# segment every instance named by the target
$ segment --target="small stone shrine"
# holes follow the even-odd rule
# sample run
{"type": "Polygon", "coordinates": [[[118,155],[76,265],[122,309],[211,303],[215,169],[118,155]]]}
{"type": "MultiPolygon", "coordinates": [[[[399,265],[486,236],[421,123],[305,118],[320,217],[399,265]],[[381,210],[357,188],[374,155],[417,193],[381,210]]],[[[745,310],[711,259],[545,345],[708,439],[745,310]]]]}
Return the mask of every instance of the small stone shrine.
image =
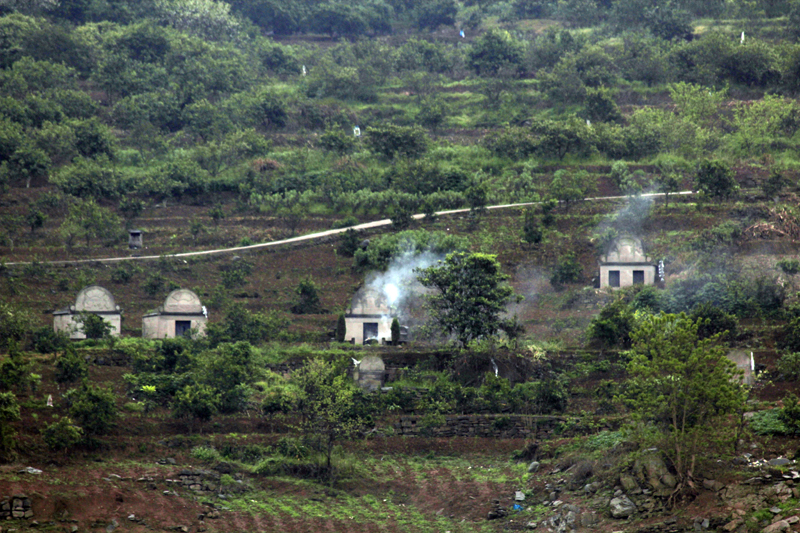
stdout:
{"type": "Polygon", "coordinates": [[[372,391],[378,390],[383,384],[385,379],[385,364],[380,356],[370,355],[363,358],[361,362],[356,367],[354,374],[354,378],[359,387],[365,390],[372,391]]]}
{"type": "Polygon", "coordinates": [[[129,249],[141,249],[143,246],[142,231],[137,229],[128,230],[129,235],[129,239],[128,243],[129,249]]]}
{"type": "Polygon", "coordinates": [[[346,331],[345,340],[358,345],[366,344],[373,340],[381,345],[391,341],[391,324],[393,317],[385,296],[375,289],[365,288],[354,296],[352,304],[345,314],[346,331]]]}
{"type": "Polygon", "coordinates": [[[142,337],[147,338],[170,338],[188,335],[190,330],[194,330],[199,334],[203,334],[207,320],[207,311],[196,294],[189,289],[177,289],[168,295],[163,306],[154,311],[147,313],[143,317],[142,337]]]}
{"type": "Polygon", "coordinates": [[[121,326],[121,311],[119,306],[115,304],[114,298],[108,290],[96,285],[83,288],[78,294],[74,305],[54,312],[54,331],[67,333],[71,339],[78,340],[87,338],[82,329],[81,313],[90,313],[98,315],[111,326],[110,335],[119,337],[121,326]]]}
{"type": "Polygon", "coordinates": [[[654,285],[656,277],[656,265],[649,257],[645,255],[641,240],[631,236],[622,236],[612,241],[607,252],[600,260],[600,288],[620,288],[639,284],[654,285]]]}

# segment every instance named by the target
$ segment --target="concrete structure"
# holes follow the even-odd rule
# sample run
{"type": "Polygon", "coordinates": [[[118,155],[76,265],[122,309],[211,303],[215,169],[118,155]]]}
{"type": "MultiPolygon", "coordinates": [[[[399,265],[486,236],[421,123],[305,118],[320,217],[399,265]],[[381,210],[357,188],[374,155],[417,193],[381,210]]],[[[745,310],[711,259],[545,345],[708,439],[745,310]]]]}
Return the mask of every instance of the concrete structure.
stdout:
{"type": "Polygon", "coordinates": [[[381,357],[373,355],[369,355],[363,358],[361,362],[357,364],[353,376],[358,386],[365,390],[372,391],[378,390],[383,384],[385,380],[385,365],[381,357]]]}
{"type": "Polygon", "coordinates": [[[137,229],[128,230],[129,234],[129,249],[139,249],[143,247],[142,231],[137,229]]]}
{"type": "Polygon", "coordinates": [[[651,285],[655,283],[657,267],[649,257],[645,255],[641,240],[631,236],[622,236],[612,242],[607,252],[600,261],[600,288],[608,287],[613,288],[627,287],[638,284],[651,285]]]}
{"type": "Polygon", "coordinates": [[[375,339],[382,344],[391,341],[391,324],[393,317],[385,296],[378,291],[370,288],[364,288],[354,297],[351,307],[347,311],[345,315],[346,329],[345,340],[360,345],[371,339],[375,339]]]}
{"type": "Polygon", "coordinates": [[[79,316],[82,312],[95,314],[103,318],[111,327],[110,335],[119,337],[121,328],[121,311],[119,306],[115,304],[114,298],[108,290],[96,285],[83,288],[78,294],[74,305],[54,312],[54,331],[67,333],[71,339],[78,340],[87,338],[82,329],[82,324],[79,316]]]}
{"type": "Polygon", "coordinates": [[[147,338],[171,338],[188,334],[190,330],[196,330],[198,334],[203,334],[207,320],[207,313],[198,296],[189,289],[178,289],[170,293],[167,297],[164,304],[156,310],[146,314],[143,318],[142,337],[147,338]]]}

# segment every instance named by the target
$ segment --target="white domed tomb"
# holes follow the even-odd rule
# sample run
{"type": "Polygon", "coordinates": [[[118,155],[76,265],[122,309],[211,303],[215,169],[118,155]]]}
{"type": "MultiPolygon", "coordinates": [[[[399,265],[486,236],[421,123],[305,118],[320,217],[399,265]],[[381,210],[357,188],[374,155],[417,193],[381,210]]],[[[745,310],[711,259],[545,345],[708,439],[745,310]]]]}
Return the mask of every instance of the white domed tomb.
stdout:
{"type": "Polygon", "coordinates": [[[196,294],[189,289],[179,289],[171,292],[167,297],[164,304],[156,310],[143,315],[142,337],[147,338],[170,338],[187,335],[192,329],[199,334],[203,334],[207,320],[207,311],[196,294]]]}
{"type": "Polygon", "coordinates": [[[77,295],[75,304],[54,312],[54,331],[67,333],[71,339],[78,340],[87,338],[82,329],[81,313],[90,313],[98,315],[111,326],[110,335],[119,337],[121,328],[121,309],[115,302],[113,295],[106,289],[100,286],[93,285],[83,288],[77,295]]]}

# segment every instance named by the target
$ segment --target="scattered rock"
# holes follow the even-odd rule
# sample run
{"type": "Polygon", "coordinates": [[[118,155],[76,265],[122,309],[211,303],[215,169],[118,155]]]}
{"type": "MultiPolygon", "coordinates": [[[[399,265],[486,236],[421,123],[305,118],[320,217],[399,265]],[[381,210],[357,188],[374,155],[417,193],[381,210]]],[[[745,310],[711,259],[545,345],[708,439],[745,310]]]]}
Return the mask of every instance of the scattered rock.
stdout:
{"type": "Polygon", "coordinates": [[[531,462],[527,469],[528,473],[533,473],[538,472],[538,471],[540,467],[540,463],[536,461],[532,461],[534,462],[531,462]]]}
{"type": "Polygon", "coordinates": [[[636,505],[624,494],[614,498],[610,502],[610,508],[611,516],[618,519],[627,518],[636,513],[637,509],[636,505]]]}
{"type": "Polygon", "coordinates": [[[772,466],[785,466],[790,464],[793,462],[788,459],[781,457],[773,459],[772,459],[768,461],[768,464],[772,466]]]}
{"type": "Polygon", "coordinates": [[[119,524],[117,520],[116,519],[112,519],[111,523],[106,526],[106,531],[107,533],[111,533],[116,530],[119,526],[119,524]]]}
{"type": "Polygon", "coordinates": [[[744,524],[744,520],[740,518],[737,518],[722,526],[723,531],[732,532],[736,530],[743,524],[744,524]]]}
{"type": "Polygon", "coordinates": [[[761,533],[777,533],[790,530],[791,525],[785,520],[781,520],[767,526],[761,530],[761,533]]]}
{"type": "Polygon", "coordinates": [[[633,477],[629,475],[620,475],[620,483],[622,486],[624,491],[628,492],[632,492],[640,488],[633,477]]]}

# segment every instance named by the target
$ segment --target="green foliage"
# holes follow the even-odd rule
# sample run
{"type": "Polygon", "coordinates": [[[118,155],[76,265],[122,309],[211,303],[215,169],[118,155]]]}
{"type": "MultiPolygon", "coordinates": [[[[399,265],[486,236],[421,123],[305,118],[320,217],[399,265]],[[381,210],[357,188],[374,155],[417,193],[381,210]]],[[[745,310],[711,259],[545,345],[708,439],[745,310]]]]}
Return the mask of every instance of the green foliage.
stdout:
{"type": "Polygon", "coordinates": [[[454,252],[447,255],[446,259],[437,265],[418,271],[417,279],[426,288],[433,289],[434,293],[426,296],[431,318],[449,335],[454,335],[463,347],[473,340],[494,336],[509,321],[499,316],[504,312],[506,304],[514,299],[514,290],[503,282],[509,277],[503,274],[494,255],[476,253],[454,252]]]}
{"type": "Polygon", "coordinates": [[[549,414],[562,412],[566,410],[569,397],[569,392],[566,379],[559,375],[552,375],[547,379],[516,384],[510,393],[517,412],[529,414],[549,414]]]}
{"type": "Polygon", "coordinates": [[[292,308],[292,313],[297,314],[317,314],[323,312],[319,296],[319,286],[314,282],[312,278],[308,277],[301,280],[294,292],[298,295],[298,300],[292,308]]]}
{"type": "Polygon", "coordinates": [[[506,31],[495,29],[490,29],[475,40],[472,48],[467,55],[467,62],[477,75],[495,76],[504,68],[515,71],[521,68],[523,53],[523,45],[515,39],[506,31]]]}
{"type": "Polygon", "coordinates": [[[715,342],[717,338],[701,339],[698,334],[699,324],[684,315],[663,314],[643,316],[632,333],[632,359],[627,368],[630,379],[623,397],[639,421],[655,423],[668,445],[665,449],[679,476],[691,475],[688,471],[694,467],[695,456],[702,447],[707,445],[710,434],[717,430],[714,422],[725,415],[739,411],[744,407],[745,395],[738,379],[736,367],[726,356],[726,349],[715,342]]]}
{"type": "Polygon", "coordinates": [[[554,269],[550,279],[550,283],[555,286],[559,286],[570,283],[579,283],[583,278],[583,268],[573,253],[568,253],[561,256],[554,269]]]}
{"type": "Polygon", "coordinates": [[[749,425],[751,430],[757,435],[786,435],[790,432],[781,419],[781,413],[780,409],[771,409],[773,410],[757,411],[749,418],[749,425]]]}
{"type": "Polygon", "coordinates": [[[337,318],[336,333],[335,331],[336,337],[336,341],[341,343],[345,341],[346,333],[346,321],[344,313],[340,313],[337,318]]]}
{"type": "Polygon", "coordinates": [[[84,357],[77,353],[73,346],[68,344],[65,348],[64,352],[57,357],[55,365],[55,378],[58,383],[74,383],[82,380],[88,377],[88,366],[84,357]]]}
{"type": "Polygon", "coordinates": [[[68,450],[82,441],[83,437],[83,430],[74,424],[71,418],[67,417],[62,417],[57,421],[46,426],[42,431],[43,438],[49,450],[54,451],[68,450]]]}
{"type": "Polygon", "coordinates": [[[468,242],[465,238],[439,231],[430,232],[426,230],[409,230],[372,239],[365,250],[359,249],[354,255],[354,266],[360,270],[386,270],[392,258],[406,254],[416,255],[426,252],[437,254],[444,254],[454,251],[468,249],[468,242]]]}
{"type": "Polygon", "coordinates": [[[219,394],[213,387],[203,384],[190,384],[185,386],[176,393],[172,406],[172,413],[174,417],[195,419],[199,421],[202,431],[202,423],[209,420],[218,411],[219,398],[219,394]]]}
{"type": "Polygon", "coordinates": [[[794,352],[800,352],[800,317],[795,317],[790,320],[783,328],[781,328],[776,337],[776,345],[783,350],[794,352]]]}
{"type": "Polygon", "coordinates": [[[396,346],[399,344],[400,336],[400,325],[398,320],[396,317],[392,320],[390,328],[391,334],[391,339],[392,345],[396,346]]]}
{"type": "Polygon", "coordinates": [[[794,381],[800,378],[800,352],[785,352],[779,359],[776,366],[778,371],[785,379],[794,381]]]}
{"type": "Polygon", "coordinates": [[[697,169],[695,185],[696,190],[705,197],[718,200],[730,198],[736,194],[739,188],[734,178],[734,173],[726,163],[716,160],[714,161],[706,160],[701,162],[697,169]]]}
{"type": "Polygon", "coordinates": [[[598,343],[601,347],[608,348],[617,346],[622,347],[629,347],[631,342],[630,334],[635,324],[634,312],[621,296],[605,306],[597,316],[592,319],[588,332],[589,338],[594,342],[598,343]]]}
{"type": "Polygon", "coordinates": [[[84,430],[86,437],[90,438],[96,436],[106,434],[115,424],[118,417],[118,410],[116,406],[116,398],[112,389],[92,385],[85,380],[78,389],[71,389],[65,394],[65,398],[69,404],[69,414],[80,426],[84,430]]]}
{"type": "Polygon", "coordinates": [[[66,350],[70,343],[68,335],[63,332],[57,332],[50,326],[43,326],[34,330],[31,342],[31,346],[37,353],[46,354],[50,354],[62,350],[66,350]]]}
{"type": "Polygon", "coordinates": [[[0,460],[4,461],[8,461],[13,458],[16,445],[16,432],[10,424],[21,419],[20,415],[19,406],[15,395],[10,392],[0,393],[0,460]]]}
{"type": "Polygon", "coordinates": [[[523,215],[522,238],[524,241],[530,244],[540,244],[543,238],[543,231],[533,209],[527,209],[523,215]]]}
{"type": "Polygon", "coordinates": [[[219,344],[213,351],[205,352],[198,357],[194,365],[194,373],[198,380],[198,385],[209,386],[216,392],[217,399],[215,403],[217,409],[223,413],[230,413],[242,411],[247,405],[247,401],[251,393],[249,386],[256,381],[259,374],[256,365],[256,354],[252,345],[244,340],[239,342],[219,344]]]}
{"type": "Polygon", "coordinates": [[[590,175],[584,170],[572,173],[564,169],[561,169],[555,172],[552,180],[549,185],[549,193],[557,200],[564,203],[566,209],[575,202],[580,201],[590,196],[596,192],[597,185],[596,178],[590,175]]]}
{"type": "Polygon", "coordinates": [[[787,429],[787,433],[795,435],[800,434],[800,402],[795,394],[789,392],[783,399],[783,408],[779,411],[778,416],[780,420],[787,429]]]}
{"type": "Polygon", "coordinates": [[[397,157],[418,158],[428,150],[428,139],[425,133],[421,128],[414,126],[399,126],[390,124],[380,127],[368,127],[366,131],[366,143],[372,151],[384,157],[388,160],[392,160],[397,157]]]}
{"type": "Polygon", "coordinates": [[[353,437],[365,422],[364,406],[359,405],[357,399],[358,393],[351,379],[335,364],[316,358],[308,361],[303,367],[292,374],[291,381],[297,388],[297,398],[296,411],[300,416],[299,429],[306,438],[317,442],[325,455],[327,466],[327,477],[333,479],[334,473],[331,469],[331,458],[335,442],[353,437]]]}
{"type": "Polygon", "coordinates": [[[359,233],[351,228],[343,233],[338,247],[337,248],[337,253],[346,257],[353,257],[359,247],[361,240],[359,233]]]}
{"type": "Polygon", "coordinates": [[[8,344],[8,357],[0,363],[0,388],[7,390],[14,390],[21,391],[27,388],[27,382],[30,372],[30,363],[24,359],[15,341],[11,340],[8,344]]]}
{"type": "Polygon", "coordinates": [[[210,345],[214,346],[227,342],[245,341],[255,345],[274,339],[288,326],[289,322],[285,315],[276,311],[271,311],[263,313],[253,313],[249,311],[242,305],[238,303],[230,307],[224,320],[220,322],[207,324],[206,335],[210,345]]]}
{"type": "Polygon", "coordinates": [[[738,326],[738,319],[734,316],[726,312],[709,302],[705,302],[698,305],[694,308],[689,316],[690,319],[698,324],[698,337],[704,339],[717,336],[721,339],[732,341],[736,338],[738,326]]]}
{"type": "Polygon", "coordinates": [[[95,200],[90,199],[79,201],[70,206],[69,211],[60,228],[61,234],[68,246],[72,245],[75,239],[83,238],[88,246],[91,240],[97,238],[110,242],[118,238],[121,230],[121,223],[118,217],[109,210],[97,204],[95,200]]]}
{"type": "Polygon", "coordinates": [[[106,321],[99,315],[88,312],[81,312],[80,317],[81,331],[83,332],[87,339],[104,339],[110,337],[113,329],[110,323],[106,321]]]}
{"type": "Polygon", "coordinates": [[[35,322],[32,313],[29,309],[10,302],[0,302],[0,347],[7,348],[13,343],[19,343],[25,340],[32,330],[35,322]]]}
{"type": "Polygon", "coordinates": [[[414,10],[414,15],[417,27],[421,30],[429,29],[434,30],[441,26],[452,26],[455,22],[458,9],[457,3],[453,0],[432,0],[428,2],[418,3],[414,10]]]}

